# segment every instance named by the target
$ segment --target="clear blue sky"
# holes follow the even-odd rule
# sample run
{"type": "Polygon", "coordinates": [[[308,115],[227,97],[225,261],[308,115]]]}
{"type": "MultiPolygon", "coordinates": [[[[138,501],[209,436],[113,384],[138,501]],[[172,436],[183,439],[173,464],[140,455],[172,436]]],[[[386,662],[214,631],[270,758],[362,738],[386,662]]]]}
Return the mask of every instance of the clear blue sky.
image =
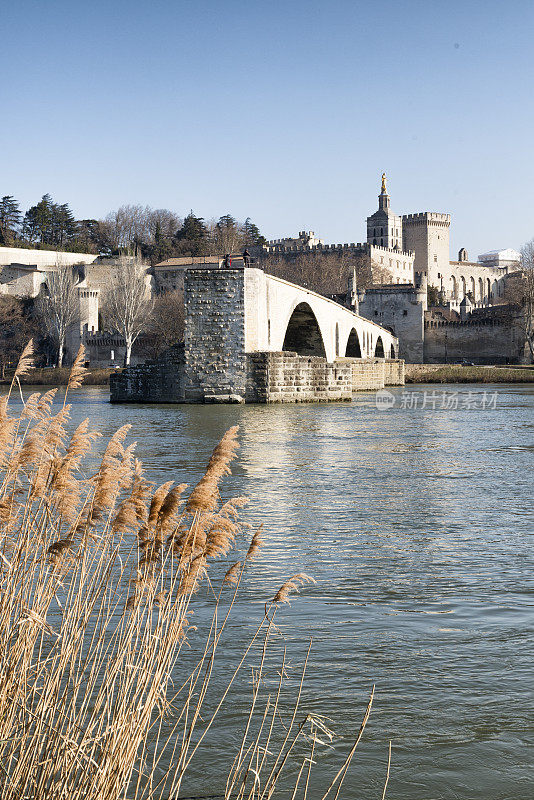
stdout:
{"type": "Polygon", "coordinates": [[[519,245],[534,236],[533,190],[534,72],[534,2],[518,0],[366,2],[299,0],[254,2],[199,0],[17,0],[0,0],[2,37],[2,78],[0,82],[0,194],[15,194],[24,209],[49,191],[57,202],[68,202],[78,217],[99,217],[123,203],[141,203],[187,213],[190,208],[207,218],[229,213],[241,220],[250,215],[268,238],[294,234],[301,229],[313,229],[329,242],[362,241],[365,236],[365,217],[376,209],[380,172],[387,171],[393,208],[398,214],[427,210],[452,212],[452,252],[465,245],[472,257],[485,250],[519,245]]]}

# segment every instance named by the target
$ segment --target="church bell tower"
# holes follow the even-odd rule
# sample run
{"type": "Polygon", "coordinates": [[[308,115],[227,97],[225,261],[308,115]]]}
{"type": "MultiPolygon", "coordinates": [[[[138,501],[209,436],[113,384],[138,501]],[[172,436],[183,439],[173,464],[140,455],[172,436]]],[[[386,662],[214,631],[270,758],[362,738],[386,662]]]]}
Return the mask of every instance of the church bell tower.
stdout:
{"type": "Polygon", "coordinates": [[[378,210],[374,214],[367,218],[367,240],[368,244],[393,249],[402,250],[402,221],[401,217],[393,213],[390,208],[390,198],[387,191],[386,178],[386,173],[384,172],[381,179],[381,191],[378,197],[379,205],[378,210]]]}

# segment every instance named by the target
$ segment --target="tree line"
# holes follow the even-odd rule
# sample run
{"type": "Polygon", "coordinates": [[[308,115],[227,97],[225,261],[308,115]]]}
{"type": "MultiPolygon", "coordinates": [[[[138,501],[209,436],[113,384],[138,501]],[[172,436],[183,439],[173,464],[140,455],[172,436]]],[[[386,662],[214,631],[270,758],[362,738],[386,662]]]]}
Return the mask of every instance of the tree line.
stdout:
{"type": "Polygon", "coordinates": [[[67,203],[56,203],[48,193],[23,214],[17,201],[11,194],[0,197],[0,245],[12,247],[26,247],[44,249],[56,249],[68,252],[84,252],[107,256],[132,255],[154,263],[176,256],[224,255],[262,244],[266,241],[256,224],[249,217],[242,223],[228,213],[215,220],[206,221],[203,217],[196,216],[192,210],[183,218],[168,209],[155,209],[140,205],[124,205],[100,219],[87,219],[77,220],[67,203]]]}

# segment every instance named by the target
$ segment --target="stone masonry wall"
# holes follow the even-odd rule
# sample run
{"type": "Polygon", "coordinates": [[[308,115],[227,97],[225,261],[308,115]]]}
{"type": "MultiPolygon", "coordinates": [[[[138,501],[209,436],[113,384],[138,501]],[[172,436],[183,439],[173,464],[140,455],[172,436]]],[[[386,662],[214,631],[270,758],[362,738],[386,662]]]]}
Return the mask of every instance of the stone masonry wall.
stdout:
{"type": "Polygon", "coordinates": [[[121,372],[110,376],[110,402],[151,403],[169,403],[184,402],[185,397],[184,386],[184,352],[183,345],[176,345],[168,350],[156,361],[149,361],[143,364],[128,367],[121,372]]]}
{"type": "Polygon", "coordinates": [[[350,363],[327,363],[325,358],[313,356],[302,356],[292,352],[257,352],[247,354],[247,402],[265,403],[350,401],[352,397],[352,377],[350,363]]]}
{"type": "Polygon", "coordinates": [[[244,269],[201,270],[191,269],[186,271],[184,283],[185,327],[185,399],[190,401],[207,402],[241,402],[245,399],[247,366],[245,351],[244,269]]]}
{"type": "Polygon", "coordinates": [[[436,324],[425,324],[424,356],[425,363],[453,363],[466,359],[476,364],[517,363],[524,359],[524,338],[519,327],[511,324],[500,324],[492,321],[482,324],[471,321],[436,324]]]}
{"type": "Polygon", "coordinates": [[[366,391],[382,389],[386,386],[405,385],[404,374],[405,362],[401,360],[378,359],[372,360],[365,360],[346,358],[337,360],[336,364],[348,364],[351,369],[351,387],[353,392],[360,391],[366,391]]]}

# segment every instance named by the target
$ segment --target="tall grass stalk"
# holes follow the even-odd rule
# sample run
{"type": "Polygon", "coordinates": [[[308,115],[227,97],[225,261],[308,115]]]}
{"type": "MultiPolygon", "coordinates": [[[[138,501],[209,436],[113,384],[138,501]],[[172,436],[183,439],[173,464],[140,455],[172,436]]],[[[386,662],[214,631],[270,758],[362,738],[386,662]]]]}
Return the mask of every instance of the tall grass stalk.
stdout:
{"type": "MultiPolygon", "coordinates": [[[[244,666],[253,665],[252,699],[235,757],[214,789],[227,799],[271,800],[289,763],[296,776],[291,797],[306,797],[312,788],[314,758],[320,737],[331,736],[322,720],[300,711],[307,657],[290,714],[281,708],[286,664],[285,654],[274,693],[265,692],[264,671],[268,650],[277,630],[274,622],[278,605],[310,578],[302,572],[290,578],[269,600],[218,698],[209,691],[219,665],[216,660],[245,574],[263,543],[261,529],[255,533],[245,554],[232,564],[225,563],[244,533],[239,519],[245,498],[222,500],[219,487],[237,453],[237,427],[231,428],[214,450],[202,479],[187,495],[185,485],[149,483],[131,445],[127,445],[128,425],[117,430],[96,462],[96,435],[86,419],[70,434],[70,409],[66,395],[60,412],[52,414],[54,391],[28,397],[19,414],[11,417],[7,400],[0,403],[0,790],[2,800],[42,799],[53,800],[160,800],[180,797],[193,757],[198,756],[244,666]],[[198,632],[191,623],[197,599],[211,603],[211,621],[198,632]],[[190,647],[199,655],[193,664],[190,647]]],[[[322,798],[337,796],[370,712],[372,695],[357,739],[322,798]]],[[[83,377],[84,352],[80,349],[67,388],[78,388],[83,377]]],[[[23,353],[16,380],[28,368],[31,346],[23,353]]]]}

